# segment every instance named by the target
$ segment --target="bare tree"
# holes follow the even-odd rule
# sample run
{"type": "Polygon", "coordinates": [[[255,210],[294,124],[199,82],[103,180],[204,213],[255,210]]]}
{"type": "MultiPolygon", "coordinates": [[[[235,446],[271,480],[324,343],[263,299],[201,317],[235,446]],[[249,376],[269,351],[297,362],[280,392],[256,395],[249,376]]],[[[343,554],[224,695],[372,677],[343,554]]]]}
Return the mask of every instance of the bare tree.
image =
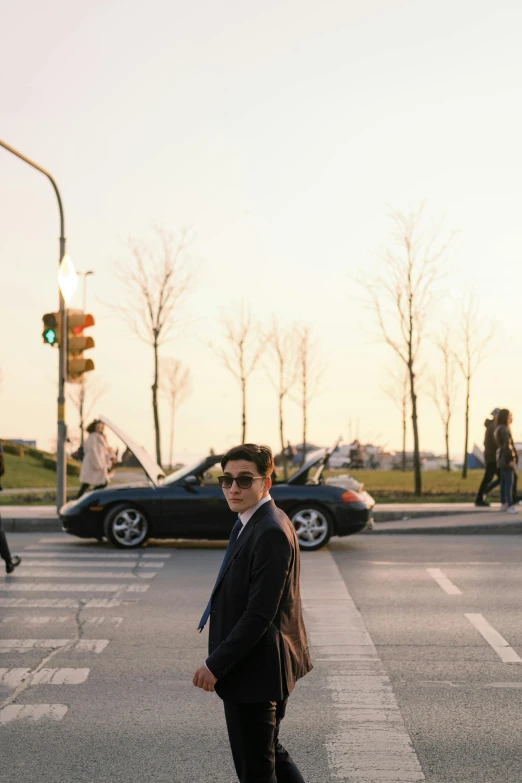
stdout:
{"type": "Polygon", "coordinates": [[[249,378],[257,367],[266,346],[267,337],[262,334],[259,325],[252,320],[251,312],[249,306],[243,301],[238,308],[235,316],[225,317],[221,319],[225,340],[225,347],[218,347],[210,342],[210,346],[226,368],[236,379],[240,385],[242,404],[241,431],[242,444],[246,442],[247,416],[247,386],[249,378]]]}
{"type": "Polygon", "coordinates": [[[160,364],[162,376],[161,389],[165,396],[169,405],[171,418],[170,423],[169,464],[171,470],[173,463],[173,449],[174,439],[175,417],[179,408],[191,393],[191,374],[189,368],[185,367],[182,362],[174,358],[169,357],[161,360],[160,364]]]}
{"type": "Polygon", "coordinates": [[[394,403],[401,412],[402,432],[402,449],[401,470],[406,472],[406,452],[407,430],[408,407],[409,395],[409,374],[407,369],[402,362],[397,368],[389,373],[390,381],[387,385],[382,387],[383,391],[394,403]]]}
{"type": "Polygon", "coordinates": [[[284,422],[284,401],[295,384],[297,377],[296,352],[296,328],[283,329],[274,317],[268,338],[268,342],[274,362],[276,366],[277,379],[274,383],[277,390],[278,400],[279,430],[281,449],[281,457],[283,464],[285,482],[288,478],[288,466],[285,451],[284,422]]]}
{"type": "Polygon", "coordinates": [[[464,297],[461,306],[460,327],[459,331],[460,345],[454,353],[455,359],[461,371],[465,381],[465,433],[464,456],[462,472],[462,478],[467,478],[468,468],[469,422],[471,387],[472,379],[481,362],[486,358],[488,348],[494,335],[495,328],[493,324],[486,322],[480,318],[475,294],[469,294],[464,297]]]}
{"type": "Polygon", "coordinates": [[[453,413],[455,409],[457,389],[456,368],[455,358],[452,345],[453,341],[449,326],[445,325],[442,330],[442,335],[434,342],[440,353],[443,372],[431,378],[429,393],[437,409],[444,428],[446,459],[446,470],[451,472],[450,445],[450,426],[453,413]]]}
{"type": "Polygon", "coordinates": [[[414,472],[415,494],[420,497],[422,490],[418,414],[418,391],[416,378],[421,347],[425,336],[426,324],[434,298],[434,286],[440,274],[440,265],[446,253],[449,241],[440,241],[436,229],[428,233],[423,230],[423,206],[407,214],[395,211],[390,212],[394,227],[391,247],[385,249],[381,255],[384,268],[383,274],[370,279],[366,277],[360,281],[370,296],[370,305],[375,314],[381,337],[392,349],[408,370],[414,449],[414,472]]]}
{"type": "Polygon", "coordinates": [[[160,380],[159,349],[167,340],[172,339],[174,329],[180,326],[181,305],[190,287],[193,277],[193,268],[187,254],[189,242],[187,229],[182,230],[178,238],[161,228],[154,228],[156,241],[154,245],[148,245],[141,241],[130,239],[128,243],[132,258],[131,265],[117,264],[116,275],[125,290],[126,304],[116,308],[140,339],[152,347],[154,367],[153,371],[152,398],[156,456],[157,461],[161,466],[161,446],[158,395],[160,380]]]}
{"type": "Polygon", "coordinates": [[[297,327],[297,382],[298,390],[297,399],[302,409],[302,446],[301,465],[305,463],[306,453],[309,405],[319,392],[319,384],[326,368],[319,358],[317,348],[317,343],[313,338],[311,327],[304,325],[297,327]]]}
{"type": "Polygon", "coordinates": [[[103,382],[97,377],[91,377],[90,375],[82,377],[82,382],[78,384],[69,384],[67,394],[68,398],[73,405],[77,412],[79,417],[80,439],[80,444],[83,448],[84,442],[84,434],[86,426],[86,422],[90,417],[97,402],[104,395],[108,389],[108,382],[103,382]]]}

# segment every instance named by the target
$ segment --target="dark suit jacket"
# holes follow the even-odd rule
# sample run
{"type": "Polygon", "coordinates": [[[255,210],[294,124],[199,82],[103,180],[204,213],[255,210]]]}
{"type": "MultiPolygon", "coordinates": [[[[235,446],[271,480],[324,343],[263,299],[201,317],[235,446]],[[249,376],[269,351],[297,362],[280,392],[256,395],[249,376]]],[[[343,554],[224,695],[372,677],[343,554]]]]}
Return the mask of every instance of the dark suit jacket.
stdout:
{"type": "Polygon", "coordinates": [[[268,501],[259,508],[248,522],[233,547],[227,565],[216,587],[212,598],[209,637],[209,655],[206,664],[217,679],[215,690],[222,699],[237,702],[280,701],[291,693],[297,680],[312,669],[302,614],[299,583],[300,573],[300,559],[297,538],[292,524],[284,512],[276,507],[273,501],[268,501]]]}

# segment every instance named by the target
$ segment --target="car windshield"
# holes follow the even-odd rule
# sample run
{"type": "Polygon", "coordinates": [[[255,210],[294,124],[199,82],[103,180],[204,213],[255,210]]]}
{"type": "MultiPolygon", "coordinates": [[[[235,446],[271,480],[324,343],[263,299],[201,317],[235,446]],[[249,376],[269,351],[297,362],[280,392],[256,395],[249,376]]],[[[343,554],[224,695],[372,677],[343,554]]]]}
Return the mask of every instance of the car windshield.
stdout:
{"type": "Polygon", "coordinates": [[[201,469],[204,463],[200,460],[188,466],[184,466],[166,477],[162,483],[163,486],[171,484],[186,476],[196,474],[199,468],[201,473],[201,469]]]}

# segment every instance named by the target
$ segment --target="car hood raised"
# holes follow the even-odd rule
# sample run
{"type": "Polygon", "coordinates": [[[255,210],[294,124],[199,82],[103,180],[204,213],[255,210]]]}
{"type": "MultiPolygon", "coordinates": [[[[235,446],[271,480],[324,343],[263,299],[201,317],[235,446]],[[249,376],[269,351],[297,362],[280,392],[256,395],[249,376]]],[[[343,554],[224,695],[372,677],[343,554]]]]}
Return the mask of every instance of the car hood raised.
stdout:
{"type": "Polygon", "coordinates": [[[162,469],[146,451],[146,450],[135,441],[123,430],[116,425],[104,415],[101,415],[97,418],[102,422],[124,442],[139,462],[145,473],[156,487],[166,475],[162,469]]]}

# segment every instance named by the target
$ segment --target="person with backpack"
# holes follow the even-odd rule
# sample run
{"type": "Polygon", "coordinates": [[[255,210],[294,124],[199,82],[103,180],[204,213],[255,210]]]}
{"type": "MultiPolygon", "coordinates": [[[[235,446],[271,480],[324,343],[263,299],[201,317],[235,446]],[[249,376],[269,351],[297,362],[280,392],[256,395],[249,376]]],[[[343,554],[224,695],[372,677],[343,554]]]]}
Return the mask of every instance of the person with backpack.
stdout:
{"type": "MultiPolygon", "coordinates": [[[[0,556],[5,562],[6,573],[9,574],[13,572],[15,568],[21,563],[21,557],[17,556],[12,556],[10,552],[5,533],[2,527],[1,515],[0,517],[0,556]]],[[[0,440],[0,479],[5,473],[5,461],[2,443],[0,440]]],[[[2,487],[0,483],[0,491],[2,491],[2,487]]]]}
{"type": "Polygon", "coordinates": [[[496,418],[495,438],[497,446],[496,459],[500,474],[501,510],[511,514],[515,514],[519,511],[513,504],[513,483],[516,466],[517,454],[514,445],[511,430],[511,425],[513,418],[512,413],[507,409],[501,409],[496,418]]]}

